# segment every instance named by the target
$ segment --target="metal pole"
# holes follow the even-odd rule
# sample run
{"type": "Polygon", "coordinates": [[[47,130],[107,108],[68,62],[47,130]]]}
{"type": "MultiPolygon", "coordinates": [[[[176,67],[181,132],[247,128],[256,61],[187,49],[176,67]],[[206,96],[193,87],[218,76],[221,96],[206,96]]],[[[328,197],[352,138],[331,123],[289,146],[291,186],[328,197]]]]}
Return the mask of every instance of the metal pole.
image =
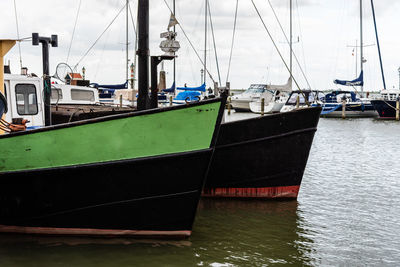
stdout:
{"type": "MultiPolygon", "coordinates": [[[[174,91],[175,93],[176,83],[176,56],[173,61],[173,81],[174,91]]],[[[173,11],[175,18],[176,16],[175,14],[176,10],[176,5],[175,0],[173,0],[173,11]]],[[[176,32],[176,26],[174,24],[173,30],[175,34],[176,32]]]]}
{"type": "MultiPolygon", "coordinates": [[[[362,7],[363,9],[362,1],[364,0],[360,0],[360,55],[361,53],[360,58],[361,63],[360,67],[360,71],[363,72],[363,37],[363,12],[362,7]]],[[[363,90],[363,85],[361,85],[361,97],[364,97],[363,90]]]]}
{"type": "Polygon", "coordinates": [[[128,24],[129,6],[129,0],[126,0],[126,67],[125,65],[126,71],[126,81],[128,81],[129,77],[129,57],[128,59],[129,55],[128,51],[129,47],[128,38],[128,33],[129,29],[128,24]]]}
{"type": "Polygon", "coordinates": [[[149,98],[148,94],[149,88],[149,0],[138,0],[138,48],[137,52],[138,56],[138,92],[139,94],[137,102],[137,106],[138,110],[144,110],[148,108],[149,104],[149,98]]]}
{"type": "Polygon", "coordinates": [[[261,100],[261,116],[264,116],[265,106],[265,100],[263,97],[261,100]]]}
{"type": "Polygon", "coordinates": [[[207,58],[207,17],[208,11],[207,13],[208,0],[205,0],[205,35],[204,52],[204,70],[203,83],[206,83],[206,79],[207,75],[206,76],[207,70],[206,64],[207,58]]]}
{"type": "Polygon", "coordinates": [[[292,79],[292,66],[293,60],[292,62],[293,52],[293,35],[292,30],[293,32],[292,25],[292,0],[290,0],[290,68],[289,66],[290,70],[290,76],[292,79]]]}

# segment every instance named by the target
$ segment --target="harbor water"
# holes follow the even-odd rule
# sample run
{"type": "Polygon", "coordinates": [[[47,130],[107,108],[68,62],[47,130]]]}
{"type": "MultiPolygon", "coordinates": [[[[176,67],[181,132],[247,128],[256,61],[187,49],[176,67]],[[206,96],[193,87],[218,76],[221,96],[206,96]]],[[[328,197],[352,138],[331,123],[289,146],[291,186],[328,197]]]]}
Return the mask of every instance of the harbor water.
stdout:
{"type": "MultiPolygon", "coordinates": [[[[290,264],[297,266],[400,266],[400,260],[400,123],[393,121],[381,121],[370,119],[321,119],[314,141],[298,199],[297,201],[242,201],[202,199],[191,238],[184,241],[113,239],[64,238],[54,237],[33,237],[10,235],[0,235],[0,266],[204,266],[281,266],[290,264]]],[[[253,116],[245,114],[233,114],[231,118],[253,116]]]]}

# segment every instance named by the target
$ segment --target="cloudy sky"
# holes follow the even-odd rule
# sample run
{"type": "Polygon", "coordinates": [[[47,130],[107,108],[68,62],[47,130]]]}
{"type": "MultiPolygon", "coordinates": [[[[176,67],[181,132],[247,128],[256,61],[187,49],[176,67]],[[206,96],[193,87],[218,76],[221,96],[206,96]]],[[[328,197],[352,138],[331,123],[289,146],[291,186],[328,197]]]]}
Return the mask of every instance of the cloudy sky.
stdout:
{"type": "MultiPolygon", "coordinates": [[[[109,29],[83,60],[83,56],[125,4],[125,0],[81,0],[81,6],[76,29],[72,44],[71,39],[80,0],[16,0],[20,37],[25,38],[36,32],[43,36],[59,35],[59,47],[51,49],[51,70],[53,74],[58,63],[67,61],[67,55],[71,44],[71,52],[67,63],[73,66],[81,60],[78,70],[85,66],[87,79],[102,83],[123,83],[125,76],[125,12],[121,13],[109,29]]],[[[331,82],[336,78],[345,79],[356,79],[356,60],[354,46],[359,40],[359,0],[293,0],[294,52],[306,74],[312,88],[324,90],[338,87],[331,82]]],[[[281,84],[285,83],[289,75],[271,42],[250,0],[239,0],[239,6],[236,37],[231,66],[230,80],[232,88],[246,88],[252,83],[264,83],[281,84]]],[[[398,49],[400,42],[398,31],[400,24],[398,13],[400,9],[400,1],[378,0],[375,5],[386,79],[387,87],[399,87],[399,76],[400,56],[398,49]]],[[[222,83],[226,80],[236,0],[210,0],[210,3],[222,83]]],[[[200,54],[204,54],[204,1],[176,0],[176,14],[177,18],[200,54]]],[[[364,44],[369,46],[365,48],[365,90],[381,90],[382,84],[370,5],[370,0],[364,0],[364,44]]],[[[202,66],[183,34],[178,31],[178,38],[182,48],[178,53],[177,66],[177,84],[199,86],[202,66]]],[[[169,12],[163,0],[150,0],[150,47],[152,56],[162,54],[158,46],[161,40],[158,35],[165,30],[169,19],[169,12]]],[[[254,0],[264,20],[285,60],[289,60],[289,49],[267,0],[254,0]]],[[[14,0],[0,0],[0,15],[2,19],[0,26],[0,38],[17,38],[14,0]]],[[[30,41],[21,42],[21,50],[23,65],[29,68],[30,72],[41,74],[41,48],[32,46],[30,41]]],[[[289,0],[270,0],[285,30],[289,32],[289,0]]],[[[218,81],[218,76],[211,34],[209,29],[207,53],[208,67],[214,79],[218,81]]],[[[6,61],[10,60],[13,73],[19,72],[19,53],[17,45],[7,56],[6,61]]],[[[130,57],[133,61],[135,38],[133,28],[130,21],[129,48],[130,57]]],[[[295,61],[294,74],[302,88],[308,87],[295,61]]],[[[172,64],[166,61],[167,84],[172,84],[172,64]]],[[[137,0],[130,1],[134,21],[136,19],[137,0]]],[[[165,0],[171,5],[173,0],[165,0]]],[[[211,86],[211,78],[207,82],[211,86]]]]}

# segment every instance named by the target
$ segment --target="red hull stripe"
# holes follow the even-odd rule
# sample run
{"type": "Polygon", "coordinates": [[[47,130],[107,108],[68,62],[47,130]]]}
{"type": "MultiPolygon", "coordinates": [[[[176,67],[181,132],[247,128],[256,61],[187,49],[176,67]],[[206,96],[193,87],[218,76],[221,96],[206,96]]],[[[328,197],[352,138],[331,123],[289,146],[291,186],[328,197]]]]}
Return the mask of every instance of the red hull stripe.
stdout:
{"type": "Polygon", "coordinates": [[[275,187],[253,188],[217,188],[205,189],[202,195],[206,197],[218,197],[241,198],[297,198],[300,187],[299,185],[295,186],[287,186],[275,187]]]}
{"type": "Polygon", "coordinates": [[[66,228],[35,227],[9,226],[4,225],[0,225],[0,233],[10,233],[42,235],[60,235],[83,236],[100,236],[107,237],[105,236],[116,237],[124,236],[129,237],[188,237],[191,235],[191,231],[162,231],[132,230],[117,230],[95,229],[66,228]]]}

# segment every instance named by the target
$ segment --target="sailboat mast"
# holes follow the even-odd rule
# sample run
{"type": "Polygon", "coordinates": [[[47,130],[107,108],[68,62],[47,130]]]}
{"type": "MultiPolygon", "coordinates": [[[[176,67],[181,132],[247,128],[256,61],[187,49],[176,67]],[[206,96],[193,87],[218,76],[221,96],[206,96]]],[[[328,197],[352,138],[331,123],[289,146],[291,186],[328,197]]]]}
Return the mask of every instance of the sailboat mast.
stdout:
{"type": "Polygon", "coordinates": [[[293,50],[293,34],[292,29],[293,31],[292,26],[292,0],[290,0],[290,76],[292,79],[292,66],[293,62],[292,64],[293,50]]]}
{"type": "MultiPolygon", "coordinates": [[[[363,9],[362,0],[360,0],[360,68],[361,74],[363,71],[363,62],[364,64],[363,55],[363,9]]],[[[363,85],[361,85],[361,97],[363,97],[363,85]]]]}
{"type": "Polygon", "coordinates": [[[205,35],[204,52],[204,70],[203,83],[206,83],[206,77],[207,70],[206,66],[207,54],[207,14],[208,0],[205,0],[205,35]]]}
{"type": "Polygon", "coordinates": [[[128,38],[128,33],[129,29],[128,24],[129,6],[129,0],[126,0],[126,67],[125,65],[126,73],[126,81],[128,81],[129,77],[129,57],[128,51],[129,47],[128,38]]]}
{"type": "MultiPolygon", "coordinates": [[[[173,87],[174,91],[176,87],[176,57],[174,57],[173,64],[173,83],[174,89],[173,87]]],[[[176,10],[176,5],[175,0],[173,0],[173,11],[175,18],[176,16],[175,14],[176,10]]],[[[176,32],[176,26],[174,24],[173,30],[175,34],[176,32]]]]}

